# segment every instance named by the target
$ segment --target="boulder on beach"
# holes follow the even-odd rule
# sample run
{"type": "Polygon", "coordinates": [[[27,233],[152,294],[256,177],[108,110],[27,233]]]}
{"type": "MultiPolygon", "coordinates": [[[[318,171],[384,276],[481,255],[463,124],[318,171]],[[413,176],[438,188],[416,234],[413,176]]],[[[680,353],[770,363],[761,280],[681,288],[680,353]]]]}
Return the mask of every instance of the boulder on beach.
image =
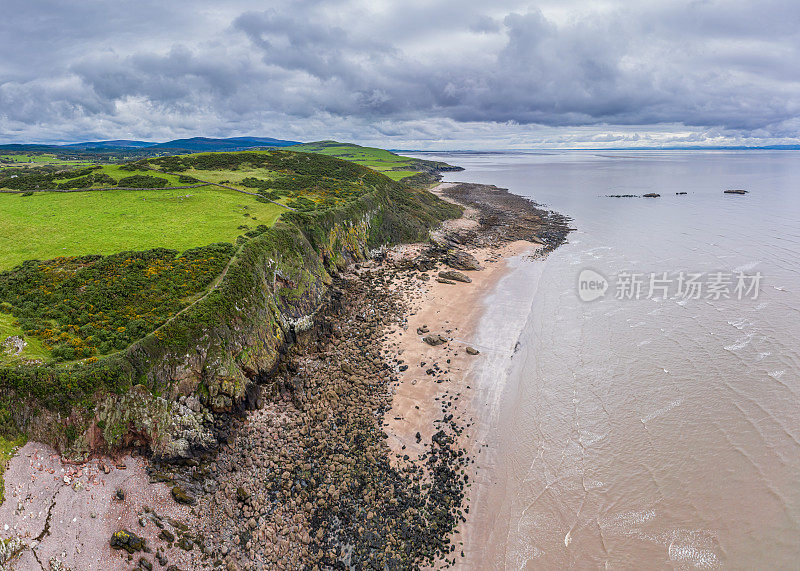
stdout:
{"type": "Polygon", "coordinates": [[[423,340],[426,343],[432,346],[436,346],[441,345],[448,342],[448,339],[438,334],[433,334],[424,337],[423,340]]]}
{"type": "Polygon", "coordinates": [[[481,352],[479,350],[474,348],[470,346],[467,346],[465,350],[466,350],[467,354],[472,355],[477,355],[481,352]]]}
{"type": "Polygon", "coordinates": [[[436,281],[439,283],[453,285],[455,285],[456,282],[446,279],[438,277],[437,276],[436,281]]]}
{"type": "Polygon", "coordinates": [[[471,278],[460,272],[452,270],[446,271],[440,271],[438,274],[439,278],[442,278],[448,280],[465,283],[470,283],[472,282],[471,278]]]}
{"type": "Polygon", "coordinates": [[[171,491],[173,499],[178,503],[182,504],[191,505],[195,504],[195,500],[186,490],[179,486],[174,486],[171,491]]]}
{"type": "Polygon", "coordinates": [[[110,548],[117,550],[124,550],[132,554],[145,549],[145,539],[142,538],[124,529],[114,533],[111,537],[110,542],[110,548]]]}
{"type": "Polygon", "coordinates": [[[482,268],[477,259],[471,254],[463,250],[457,249],[451,249],[445,254],[444,259],[445,263],[452,268],[458,270],[470,270],[474,271],[481,270],[482,268]]]}

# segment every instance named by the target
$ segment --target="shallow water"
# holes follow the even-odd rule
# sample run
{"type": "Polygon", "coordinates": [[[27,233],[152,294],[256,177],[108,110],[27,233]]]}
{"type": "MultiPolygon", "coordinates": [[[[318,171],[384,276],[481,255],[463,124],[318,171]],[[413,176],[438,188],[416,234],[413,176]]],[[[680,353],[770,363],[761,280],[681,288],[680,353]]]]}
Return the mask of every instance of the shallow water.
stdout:
{"type": "Polygon", "coordinates": [[[577,231],[544,262],[521,262],[486,305],[485,331],[511,331],[514,337],[484,336],[502,341],[481,374],[481,437],[489,446],[479,454],[482,473],[470,516],[484,527],[467,548],[467,567],[508,569],[561,568],[798,568],[800,564],[800,177],[800,152],[633,152],[421,155],[467,168],[446,178],[500,185],[574,218],[577,231]],[[757,299],[688,299],[675,291],[649,296],[646,273],[762,273],[757,299]],[[589,303],[577,296],[578,274],[587,267],[612,280],[606,296],[589,303]],[[645,274],[642,299],[615,299],[614,276],[623,271],[645,274]],[[662,198],[605,198],[606,194],[640,194],[657,191],[662,198]],[[749,188],[747,196],[723,195],[725,188],[749,188]],[[512,314],[519,325],[502,328],[512,314]]]}

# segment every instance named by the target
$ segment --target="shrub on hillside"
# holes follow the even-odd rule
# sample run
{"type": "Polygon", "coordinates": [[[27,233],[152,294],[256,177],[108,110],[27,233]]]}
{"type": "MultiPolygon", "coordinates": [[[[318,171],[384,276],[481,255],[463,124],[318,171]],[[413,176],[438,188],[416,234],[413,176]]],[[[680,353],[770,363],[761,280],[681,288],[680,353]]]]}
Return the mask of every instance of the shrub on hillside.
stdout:
{"type": "Polygon", "coordinates": [[[112,186],[116,185],[116,181],[108,175],[103,173],[97,173],[75,178],[71,178],[64,182],[59,183],[56,188],[65,190],[74,189],[91,188],[94,184],[99,184],[108,186],[112,186]]]}
{"type": "Polygon", "coordinates": [[[163,188],[167,186],[169,182],[167,179],[148,175],[134,175],[132,176],[121,178],[118,184],[121,187],[149,189],[163,188]]]}
{"type": "Polygon", "coordinates": [[[215,244],[190,250],[178,256],[176,251],[161,248],[140,252],[128,252],[107,256],[90,256],[59,258],[45,262],[29,261],[10,271],[0,273],[0,302],[5,311],[10,311],[27,334],[40,338],[56,360],[72,360],[123,348],[157,328],[186,305],[188,298],[205,290],[226,265],[235,251],[232,244],[215,244]]]}

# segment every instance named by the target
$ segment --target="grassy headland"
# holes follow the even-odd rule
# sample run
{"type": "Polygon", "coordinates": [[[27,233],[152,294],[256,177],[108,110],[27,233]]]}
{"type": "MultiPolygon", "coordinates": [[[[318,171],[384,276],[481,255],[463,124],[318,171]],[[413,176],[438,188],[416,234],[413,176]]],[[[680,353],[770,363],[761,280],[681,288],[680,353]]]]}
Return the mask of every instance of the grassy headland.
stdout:
{"type": "MultiPolygon", "coordinates": [[[[221,358],[226,372],[236,359],[274,361],[277,347],[285,341],[287,320],[306,316],[319,301],[329,271],[379,245],[420,238],[440,220],[458,215],[458,209],[421,189],[402,184],[364,166],[330,156],[278,150],[156,156],[120,165],[93,165],[70,169],[56,167],[0,178],[0,338],[0,388],[19,399],[34,398],[38,405],[67,412],[78,403],[88,413],[98,391],[122,393],[138,382],[159,394],[173,390],[170,379],[151,371],[189,352],[212,323],[221,326],[244,309],[235,300],[248,296],[267,296],[261,315],[267,324],[268,349],[258,358],[251,348],[221,358]],[[268,264],[270,274],[262,277],[263,269],[252,264],[268,264]]],[[[217,409],[232,406],[234,393],[217,402],[217,409]]],[[[414,163],[388,153],[406,168],[414,163]]],[[[24,432],[25,418],[14,422],[24,432]]],[[[236,387],[246,382],[239,371],[236,387]]],[[[210,379],[215,375],[206,370],[201,375],[210,379]]]]}
{"type": "Polygon", "coordinates": [[[323,154],[354,162],[382,173],[394,180],[399,180],[423,173],[428,173],[446,170],[462,170],[440,162],[424,160],[402,156],[383,149],[362,146],[334,141],[319,141],[321,142],[306,143],[290,147],[286,149],[304,152],[323,154]]]}

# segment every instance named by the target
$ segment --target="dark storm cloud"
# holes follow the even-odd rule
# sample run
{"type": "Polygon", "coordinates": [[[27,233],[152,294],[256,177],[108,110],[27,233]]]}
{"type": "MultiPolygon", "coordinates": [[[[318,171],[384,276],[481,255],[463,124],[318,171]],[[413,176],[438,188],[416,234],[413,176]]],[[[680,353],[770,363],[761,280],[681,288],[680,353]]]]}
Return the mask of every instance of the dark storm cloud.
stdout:
{"type": "Polygon", "coordinates": [[[788,0],[769,0],[757,3],[734,0],[609,2],[543,1],[533,6],[520,2],[347,0],[282,2],[136,2],[7,2],[6,16],[0,23],[0,126],[4,139],[66,139],[85,136],[161,138],[198,133],[220,135],[253,133],[310,139],[337,134],[352,139],[387,137],[411,142],[437,139],[482,140],[487,132],[536,134],[537,140],[653,142],[630,129],[670,133],[685,140],[796,139],[800,120],[800,3],[788,0]]]}

